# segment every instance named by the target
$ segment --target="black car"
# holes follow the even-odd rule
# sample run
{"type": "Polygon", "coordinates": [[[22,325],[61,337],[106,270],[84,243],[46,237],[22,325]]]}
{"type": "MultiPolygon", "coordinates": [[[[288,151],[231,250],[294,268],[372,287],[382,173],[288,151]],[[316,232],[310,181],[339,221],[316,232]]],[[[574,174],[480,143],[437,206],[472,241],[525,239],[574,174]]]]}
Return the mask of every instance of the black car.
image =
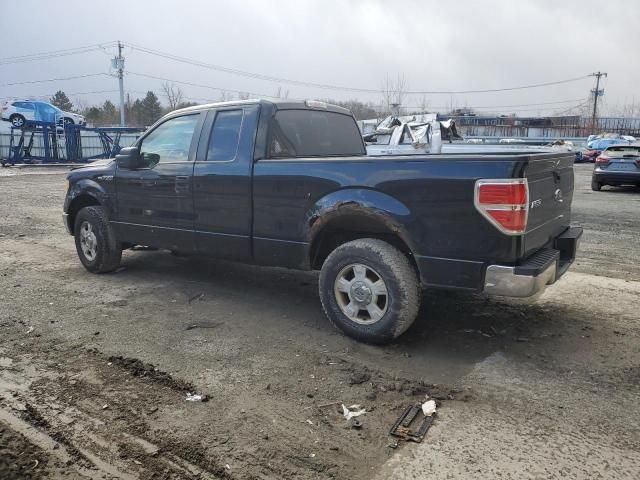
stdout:
{"type": "Polygon", "coordinates": [[[615,186],[624,185],[634,185],[640,187],[640,143],[625,145],[612,145],[607,148],[597,157],[592,176],[592,190],[596,191],[600,191],[602,186],[609,185],[615,186]]]}

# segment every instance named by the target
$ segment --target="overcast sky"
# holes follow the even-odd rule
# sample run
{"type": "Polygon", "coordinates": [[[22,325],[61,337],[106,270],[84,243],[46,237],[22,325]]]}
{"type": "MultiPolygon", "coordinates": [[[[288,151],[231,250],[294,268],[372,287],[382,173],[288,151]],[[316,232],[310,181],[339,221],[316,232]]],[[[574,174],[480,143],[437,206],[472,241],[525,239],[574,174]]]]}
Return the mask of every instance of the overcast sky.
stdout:
{"type": "MultiPolygon", "coordinates": [[[[635,99],[640,103],[640,26],[640,2],[607,0],[591,1],[523,0],[441,1],[241,1],[169,0],[130,1],[73,1],[55,2],[24,0],[17,2],[2,1],[2,37],[0,60],[4,58],[121,40],[125,45],[131,44],[230,68],[300,81],[379,90],[386,76],[404,75],[408,91],[470,90],[504,88],[582,77],[598,70],[608,72],[602,108],[612,112],[635,99]]],[[[110,47],[104,50],[38,61],[0,65],[0,98],[48,95],[61,88],[87,104],[101,103],[107,98],[117,102],[117,92],[79,95],[75,93],[117,89],[117,80],[106,75],[63,81],[7,86],[11,83],[107,72],[116,48],[110,47]]],[[[380,103],[382,95],[318,89],[254,79],[189,65],[148,54],[127,46],[124,51],[127,71],[222,88],[271,95],[288,90],[290,98],[356,98],[380,103]]],[[[595,79],[591,78],[549,87],[495,93],[424,96],[431,109],[444,110],[448,105],[483,107],[482,111],[518,112],[531,115],[558,113],[587,101],[595,79]],[[549,102],[564,102],[540,106],[498,107],[549,102]]],[[[128,74],[125,78],[125,88],[133,98],[150,89],[160,94],[161,81],[128,74]]],[[[187,98],[219,100],[219,91],[181,84],[187,98]]],[[[403,103],[408,106],[422,104],[423,95],[411,95],[403,103]]]]}

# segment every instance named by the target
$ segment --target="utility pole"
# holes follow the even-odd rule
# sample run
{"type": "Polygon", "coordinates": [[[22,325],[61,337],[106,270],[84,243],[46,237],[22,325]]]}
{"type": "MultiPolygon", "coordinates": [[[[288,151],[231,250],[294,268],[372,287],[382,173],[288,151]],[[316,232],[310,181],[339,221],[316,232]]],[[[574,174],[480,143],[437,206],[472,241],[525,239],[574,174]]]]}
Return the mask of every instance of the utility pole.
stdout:
{"type": "Polygon", "coordinates": [[[124,71],[124,63],[125,59],[122,55],[123,44],[118,40],[118,56],[112,59],[112,67],[117,70],[117,75],[119,82],[120,106],[120,126],[125,127],[125,112],[124,89],[123,81],[124,71]]]}
{"type": "Polygon", "coordinates": [[[604,94],[604,89],[601,90],[599,87],[600,85],[600,80],[602,76],[607,77],[607,73],[598,71],[599,72],[590,74],[590,76],[595,76],[597,80],[596,81],[596,88],[590,92],[592,92],[594,99],[592,118],[592,133],[596,134],[596,124],[597,106],[598,98],[604,94]]]}

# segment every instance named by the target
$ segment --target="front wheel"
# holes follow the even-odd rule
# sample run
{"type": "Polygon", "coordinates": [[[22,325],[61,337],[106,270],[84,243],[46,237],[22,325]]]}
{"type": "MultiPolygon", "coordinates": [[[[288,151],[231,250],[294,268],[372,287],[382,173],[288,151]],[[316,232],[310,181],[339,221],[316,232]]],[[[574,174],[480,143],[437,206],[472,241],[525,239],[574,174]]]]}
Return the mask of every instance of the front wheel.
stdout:
{"type": "Polygon", "coordinates": [[[120,265],[122,250],[121,246],[117,241],[103,208],[98,206],[89,206],[81,209],[76,216],[74,228],[75,244],[80,261],[87,270],[93,273],[104,273],[113,271],[120,265]]]}
{"type": "Polygon", "coordinates": [[[416,272],[405,255],[387,242],[376,239],[360,239],[343,244],[332,252],[322,266],[319,282],[319,293],[325,313],[331,322],[346,334],[358,340],[375,344],[384,344],[392,341],[406,331],[416,318],[420,302],[419,286],[416,272]]]}

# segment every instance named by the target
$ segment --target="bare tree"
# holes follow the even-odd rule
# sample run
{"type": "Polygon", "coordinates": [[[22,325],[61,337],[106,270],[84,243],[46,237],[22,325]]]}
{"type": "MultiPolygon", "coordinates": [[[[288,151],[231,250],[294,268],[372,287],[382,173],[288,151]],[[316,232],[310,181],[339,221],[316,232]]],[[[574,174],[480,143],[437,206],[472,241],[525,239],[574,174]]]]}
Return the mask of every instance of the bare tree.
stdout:
{"type": "Polygon", "coordinates": [[[233,94],[234,93],[223,90],[220,91],[219,101],[221,102],[225,102],[233,100],[233,94]]]}
{"type": "Polygon", "coordinates": [[[420,103],[420,113],[427,113],[429,106],[430,103],[425,96],[422,96],[420,103]]]}
{"type": "Polygon", "coordinates": [[[406,95],[406,82],[404,74],[398,74],[395,80],[391,79],[388,74],[383,83],[381,91],[383,99],[383,107],[390,113],[396,115],[400,115],[401,108],[406,95]]]}
{"type": "Polygon", "coordinates": [[[182,103],[184,95],[180,87],[175,86],[173,83],[166,82],[162,84],[162,90],[166,98],[169,105],[169,109],[172,111],[178,108],[178,105],[182,103]]]}
{"type": "Polygon", "coordinates": [[[76,97],[74,101],[74,105],[76,113],[77,112],[82,113],[88,110],[89,106],[87,101],[83,98],[80,98],[76,97]]]}

